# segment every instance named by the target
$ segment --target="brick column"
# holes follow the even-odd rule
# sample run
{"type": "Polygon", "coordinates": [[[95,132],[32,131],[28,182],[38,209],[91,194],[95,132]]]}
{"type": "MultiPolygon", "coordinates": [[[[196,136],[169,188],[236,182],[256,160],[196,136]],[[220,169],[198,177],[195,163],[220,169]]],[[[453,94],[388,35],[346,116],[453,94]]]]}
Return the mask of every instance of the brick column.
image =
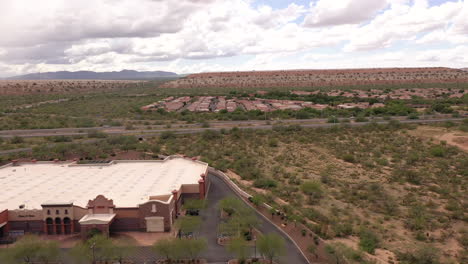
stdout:
{"type": "Polygon", "coordinates": [[[57,227],[55,221],[53,223],[53,235],[57,234],[57,227]]]}
{"type": "Polygon", "coordinates": [[[44,221],[44,232],[47,236],[48,233],[47,232],[47,221],[44,221]]]}
{"type": "Polygon", "coordinates": [[[73,234],[75,232],[74,227],[74,220],[70,220],[70,226],[71,224],[70,229],[70,233],[73,234]]]}
{"type": "Polygon", "coordinates": [[[178,199],[177,190],[173,190],[172,192],[175,203],[175,217],[178,218],[178,212],[179,214],[178,207],[178,199]]]}
{"type": "Polygon", "coordinates": [[[200,199],[204,199],[205,197],[205,182],[203,178],[199,180],[198,183],[199,183],[199,187],[200,199]]]}
{"type": "Polygon", "coordinates": [[[201,173],[201,178],[202,178],[205,184],[205,189],[204,187],[205,193],[206,196],[207,188],[207,184],[208,184],[206,179],[206,175],[204,172],[202,175],[201,173]]]}
{"type": "Polygon", "coordinates": [[[65,225],[62,219],[61,224],[61,233],[64,234],[65,234],[65,225]]]}

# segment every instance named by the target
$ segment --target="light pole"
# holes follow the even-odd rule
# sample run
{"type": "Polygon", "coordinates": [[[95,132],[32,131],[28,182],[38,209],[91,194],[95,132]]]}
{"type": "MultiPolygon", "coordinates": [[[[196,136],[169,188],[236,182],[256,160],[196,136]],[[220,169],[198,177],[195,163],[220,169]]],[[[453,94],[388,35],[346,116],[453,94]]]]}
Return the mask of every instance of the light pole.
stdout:
{"type": "Polygon", "coordinates": [[[95,264],[95,247],[96,243],[94,241],[90,247],[91,250],[92,248],[92,263],[95,264]]]}

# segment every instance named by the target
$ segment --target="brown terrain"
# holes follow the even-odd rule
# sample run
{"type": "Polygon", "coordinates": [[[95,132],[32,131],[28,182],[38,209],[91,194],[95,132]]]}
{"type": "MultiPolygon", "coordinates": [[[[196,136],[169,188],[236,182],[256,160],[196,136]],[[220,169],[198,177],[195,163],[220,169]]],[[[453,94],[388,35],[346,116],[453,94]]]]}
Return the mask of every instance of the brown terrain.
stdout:
{"type": "Polygon", "coordinates": [[[360,69],[324,70],[295,70],[279,71],[219,72],[192,74],[180,79],[166,83],[161,87],[172,88],[213,88],[217,87],[236,88],[301,87],[310,87],[352,85],[396,84],[429,83],[468,83],[468,72],[459,69],[441,68],[392,68],[360,69]]]}
{"type": "Polygon", "coordinates": [[[48,94],[53,93],[57,94],[68,93],[75,93],[99,91],[108,91],[120,88],[132,87],[136,84],[144,82],[140,81],[117,80],[0,80],[0,95],[17,95],[40,94],[48,94]]]}
{"type": "Polygon", "coordinates": [[[439,142],[445,142],[450,145],[457,147],[462,150],[468,152],[468,133],[463,131],[447,129],[446,128],[425,126],[421,126],[416,129],[409,132],[411,133],[409,134],[423,138],[435,140],[439,142]]]}

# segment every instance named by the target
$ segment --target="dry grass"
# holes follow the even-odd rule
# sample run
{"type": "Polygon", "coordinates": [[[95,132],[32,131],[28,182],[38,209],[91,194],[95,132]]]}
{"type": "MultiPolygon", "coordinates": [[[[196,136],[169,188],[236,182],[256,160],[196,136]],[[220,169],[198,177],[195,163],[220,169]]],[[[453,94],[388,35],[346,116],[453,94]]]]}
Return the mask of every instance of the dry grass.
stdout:
{"type": "Polygon", "coordinates": [[[120,88],[133,87],[137,84],[144,83],[143,81],[115,80],[0,80],[0,95],[19,95],[42,94],[54,94],[77,93],[107,91],[111,91],[120,88]]]}
{"type": "Polygon", "coordinates": [[[214,87],[245,88],[294,87],[312,87],[331,86],[354,85],[398,84],[440,83],[468,83],[468,73],[460,70],[445,68],[392,68],[390,69],[366,69],[344,70],[302,70],[280,71],[248,72],[229,72],[207,73],[193,74],[181,79],[166,83],[161,87],[170,88],[210,88],[214,87]]]}

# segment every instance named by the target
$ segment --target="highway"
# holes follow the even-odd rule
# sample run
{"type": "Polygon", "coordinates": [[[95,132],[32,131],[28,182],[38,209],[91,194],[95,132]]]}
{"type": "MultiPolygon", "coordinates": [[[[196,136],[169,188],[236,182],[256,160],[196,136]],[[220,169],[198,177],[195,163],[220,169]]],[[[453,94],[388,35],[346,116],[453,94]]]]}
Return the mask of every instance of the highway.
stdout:
{"type": "MultiPolygon", "coordinates": [[[[268,129],[275,125],[299,125],[305,127],[328,127],[334,125],[333,123],[327,123],[327,119],[290,119],[286,120],[265,121],[263,120],[236,121],[217,121],[209,122],[209,128],[203,127],[202,123],[186,124],[172,124],[170,128],[165,125],[153,125],[150,130],[147,126],[135,126],[132,130],[127,129],[123,126],[107,127],[71,128],[41,129],[13,130],[0,130],[0,137],[7,138],[18,136],[26,138],[31,137],[68,136],[74,136],[87,135],[91,131],[99,131],[108,134],[123,134],[142,135],[150,133],[157,134],[167,131],[172,131],[175,133],[195,133],[207,130],[218,130],[223,128],[227,129],[235,127],[241,128],[264,129],[268,129]]],[[[462,120],[464,118],[453,118],[446,116],[426,116],[424,119],[408,120],[403,117],[396,117],[392,119],[405,123],[456,121],[462,120]]],[[[366,122],[356,123],[345,123],[351,125],[364,125],[370,122],[366,122]]],[[[375,118],[374,122],[385,123],[389,121],[375,118]]],[[[343,117],[338,120],[343,120],[343,117]]]]}
{"type": "MultiPolygon", "coordinates": [[[[372,123],[385,124],[390,120],[382,120],[370,122],[331,123],[326,123],[327,119],[307,119],[305,120],[284,120],[275,122],[268,124],[264,121],[238,121],[216,122],[210,123],[210,127],[200,127],[202,124],[195,124],[185,125],[181,128],[167,128],[163,126],[165,128],[136,130],[127,130],[123,127],[75,128],[46,129],[30,130],[10,130],[0,131],[0,137],[7,138],[18,136],[26,138],[35,137],[64,136],[86,136],[90,130],[98,130],[105,133],[113,135],[133,135],[140,138],[146,138],[160,135],[161,133],[169,131],[175,134],[191,134],[200,133],[207,130],[219,131],[222,129],[229,129],[235,127],[242,129],[271,129],[275,126],[280,125],[298,125],[305,128],[323,128],[341,125],[354,126],[364,126],[372,123]]],[[[460,122],[465,118],[428,118],[426,119],[417,119],[413,120],[405,119],[399,119],[399,123],[414,124],[435,123],[451,121],[452,122],[460,122]]],[[[21,152],[30,152],[33,148],[20,148],[0,151],[0,155],[21,152]]],[[[82,142],[86,143],[98,141],[100,139],[92,139],[82,142]]]]}

